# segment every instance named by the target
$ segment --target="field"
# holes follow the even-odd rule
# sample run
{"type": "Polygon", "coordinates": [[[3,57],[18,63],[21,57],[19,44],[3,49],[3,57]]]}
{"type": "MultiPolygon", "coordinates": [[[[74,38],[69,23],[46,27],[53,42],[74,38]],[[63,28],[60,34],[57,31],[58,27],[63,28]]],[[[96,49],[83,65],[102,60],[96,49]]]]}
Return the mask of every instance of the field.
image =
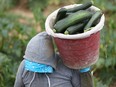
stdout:
{"type": "MultiPolygon", "coordinates": [[[[43,1],[37,0],[0,0],[0,87],[13,87],[17,69],[23,57],[26,46],[29,40],[35,35],[40,32],[45,30],[45,28],[44,24],[46,19],[49,14],[60,7],[71,4],[79,3],[83,3],[87,1],[85,0],[68,0],[70,1],[64,0],[41,0],[43,1]]],[[[102,10],[105,16],[105,25],[101,32],[100,56],[98,62],[92,67],[93,71],[94,79],[94,83],[95,87],[116,87],[116,44],[115,46],[116,38],[116,33],[115,35],[116,29],[116,0],[93,0],[95,6],[96,6],[102,10]]]]}

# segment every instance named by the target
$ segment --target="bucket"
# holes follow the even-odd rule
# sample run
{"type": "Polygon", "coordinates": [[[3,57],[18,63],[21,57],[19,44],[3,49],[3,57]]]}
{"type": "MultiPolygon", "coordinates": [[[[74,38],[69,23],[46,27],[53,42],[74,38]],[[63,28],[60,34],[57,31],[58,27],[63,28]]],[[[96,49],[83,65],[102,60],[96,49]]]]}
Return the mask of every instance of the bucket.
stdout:
{"type": "MultiPolygon", "coordinates": [[[[60,54],[61,58],[62,59],[64,64],[68,67],[74,69],[80,69],[88,67],[96,63],[99,58],[99,53],[100,37],[100,30],[103,28],[105,19],[104,15],[101,16],[100,21],[94,28],[89,31],[88,31],[84,33],[72,35],[65,35],[61,33],[54,33],[52,29],[53,29],[54,21],[56,17],[57,13],[59,9],[57,9],[57,10],[50,14],[47,18],[45,24],[46,32],[53,37],[56,45],[60,54]]],[[[100,10],[100,9],[94,6],[91,6],[88,10],[94,11],[99,10],[100,10]]],[[[76,4],[72,5],[64,6],[66,8],[71,8],[75,6],[76,6],[81,4],[76,4]]]]}

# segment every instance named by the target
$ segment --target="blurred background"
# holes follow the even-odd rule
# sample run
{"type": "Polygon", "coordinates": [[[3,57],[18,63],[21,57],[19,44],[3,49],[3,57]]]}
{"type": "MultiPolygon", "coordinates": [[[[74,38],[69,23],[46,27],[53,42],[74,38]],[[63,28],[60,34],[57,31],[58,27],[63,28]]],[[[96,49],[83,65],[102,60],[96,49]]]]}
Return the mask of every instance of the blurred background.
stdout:
{"type": "MultiPolygon", "coordinates": [[[[23,58],[25,48],[29,40],[35,35],[40,32],[45,30],[45,26],[44,24],[46,19],[48,15],[58,8],[66,5],[82,3],[87,2],[87,0],[0,0],[0,87],[13,87],[17,70],[20,63],[23,58]]],[[[102,10],[105,15],[106,20],[104,28],[101,32],[101,38],[100,53],[100,57],[98,61],[93,67],[94,83],[95,87],[116,87],[116,39],[116,33],[115,35],[116,29],[116,0],[93,0],[94,4],[94,6],[96,6],[102,10]]]]}

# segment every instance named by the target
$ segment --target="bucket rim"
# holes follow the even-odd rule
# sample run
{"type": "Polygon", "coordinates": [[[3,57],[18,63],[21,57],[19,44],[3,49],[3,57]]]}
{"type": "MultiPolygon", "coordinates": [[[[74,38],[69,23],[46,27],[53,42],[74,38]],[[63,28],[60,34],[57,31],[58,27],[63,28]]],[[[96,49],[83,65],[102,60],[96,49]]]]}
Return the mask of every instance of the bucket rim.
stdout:
{"type": "MultiPolygon", "coordinates": [[[[67,35],[60,33],[54,33],[52,29],[54,22],[54,21],[56,17],[56,15],[58,11],[60,8],[56,10],[50,14],[47,18],[45,22],[45,26],[46,32],[50,35],[54,37],[65,39],[82,39],[90,36],[90,35],[95,33],[101,30],[101,28],[102,30],[104,25],[105,19],[104,13],[101,17],[100,20],[100,22],[98,24],[89,31],[83,33],[71,35],[67,35]]],[[[71,7],[82,5],[80,4],[75,4],[71,5],[63,6],[66,8],[73,8],[71,7]]],[[[94,6],[92,6],[88,9],[97,10],[95,11],[99,10],[100,10],[100,9],[94,6]]]]}

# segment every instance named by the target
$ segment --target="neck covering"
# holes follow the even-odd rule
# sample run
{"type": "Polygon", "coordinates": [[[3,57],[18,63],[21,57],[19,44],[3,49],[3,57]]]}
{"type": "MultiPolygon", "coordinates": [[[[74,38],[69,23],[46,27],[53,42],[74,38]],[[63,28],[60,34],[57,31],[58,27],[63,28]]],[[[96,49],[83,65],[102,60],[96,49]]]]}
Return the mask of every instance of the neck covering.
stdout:
{"type": "Polygon", "coordinates": [[[33,62],[26,59],[24,60],[25,62],[25,69],[33,72],[44,73],[52,73],[53,72],[53,68],[51,66],[44,64],[33,62]]]}

